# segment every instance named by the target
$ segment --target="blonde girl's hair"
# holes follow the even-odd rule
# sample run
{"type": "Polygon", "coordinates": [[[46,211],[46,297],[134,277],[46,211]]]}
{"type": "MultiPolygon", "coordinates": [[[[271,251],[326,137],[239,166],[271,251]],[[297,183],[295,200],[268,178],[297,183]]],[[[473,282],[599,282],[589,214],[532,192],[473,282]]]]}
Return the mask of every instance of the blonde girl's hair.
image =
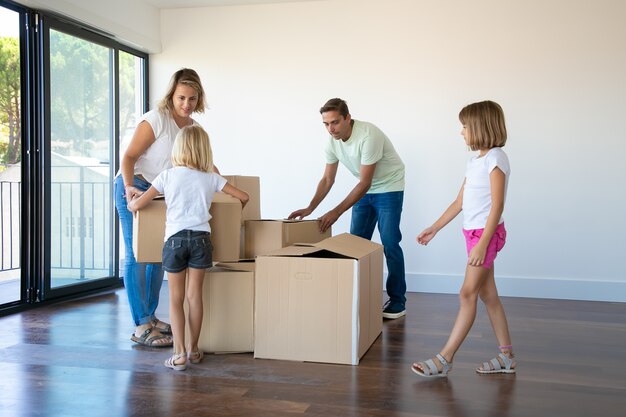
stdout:
{"type": "Polygon", "coordinates": [[[466,130],[467,143],[471,150],[475,151],[483,149],[490,149],[496,147],[503,147],[507,139],[507,133],[503,111],[500,105],[492,101],[482,101],[465,106],[459,113],[459,119],[466,130]]]}
{"type": "Polygon", "coordinates": [[[171,158],[173,166],[183,166],[200,171],[209,172],[213,172],[213,159],[209,136],[203,128],[197,125],[191,125],[181,129],[177,135],[173,145],[171,158]]]}
{"type": "Polygon", "coordinates": [[[201,83],[200,78],[195,70],[187,68],[182,68],[173,74],[170,81],[167,92],[159,103],[158,108],[161,110],[166,110],[173,111],[173,97],[178,84],[182,84],[193,88],[197,94],[197,102],[194,112],[203,113],[205,109],[205,93],[201,83]]]}

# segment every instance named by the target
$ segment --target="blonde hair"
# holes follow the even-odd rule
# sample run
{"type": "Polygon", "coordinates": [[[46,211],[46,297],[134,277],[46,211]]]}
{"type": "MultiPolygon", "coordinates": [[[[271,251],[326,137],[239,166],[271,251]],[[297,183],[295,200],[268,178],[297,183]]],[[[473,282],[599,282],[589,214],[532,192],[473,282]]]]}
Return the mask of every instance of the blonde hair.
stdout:
{"type": "Polygon", "coordinates": [[[190,87],[194,89],[198,96],[196,106],[194,112],[203,113],[205,109],[205,94],[199,76],[195,70],[186,68],[182,68],[172,75],[167,92],[159,103],[158,108],[161,110],[166,110],[173,111],[173,97],[178,84],[182,84],[190,87]]]}
{"type": "Polygon", "coordinates": [[[201,127],[197,125],[191,125],[181,129],[177,135],[173,145],[171,158],[173,166],[184,166],[193,169],[205,172],[213,172],[213,157],[209,137],[205,130],[201,127]]]}
{"type": "Polygon", "coordinates": [[[507,139],[507,133],[503,111],[500,105],[492,101],[482,101],[465,106],[459,113],[459,119],[466,129],[466,133],[467,143],[471,150],[476,151],[482,149],[490,149],[496,147],[503,147],[507,139]]]}

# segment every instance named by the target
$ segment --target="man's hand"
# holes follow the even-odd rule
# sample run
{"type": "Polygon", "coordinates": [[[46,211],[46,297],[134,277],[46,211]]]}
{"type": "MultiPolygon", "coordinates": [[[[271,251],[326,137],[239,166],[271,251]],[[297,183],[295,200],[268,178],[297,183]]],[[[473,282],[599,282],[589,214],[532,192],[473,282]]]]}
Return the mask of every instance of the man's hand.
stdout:
{"type": "Polygon", "coordinates": [[[294,211],[288,217],[289,221],[290,220],[294,219],[301,220],[312,213],[312,210],[308,208],[305,208],[294,211]]]}
{"type": "Polygon", "coordinates": [[[340,216],[335,210],[331,210],[325,214],[320,218],[319,217],[320,225],[320,231],[323,233],[330,227],[335,223],[340,216]]]}

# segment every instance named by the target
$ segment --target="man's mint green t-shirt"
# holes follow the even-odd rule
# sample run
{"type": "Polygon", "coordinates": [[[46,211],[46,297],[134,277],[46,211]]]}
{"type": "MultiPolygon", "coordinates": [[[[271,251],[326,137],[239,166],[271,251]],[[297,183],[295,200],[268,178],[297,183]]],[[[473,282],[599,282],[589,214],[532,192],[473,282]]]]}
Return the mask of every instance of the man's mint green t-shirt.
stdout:
{"type": "Polygon", "coordinates": [[[405,167],[391,142],[383,132],[373,124],[353,119],[352,133],[350,138],[346,141],[335,139],[330,135],[325,149],[326,161],[329,165],[340,161],[356,178],[360,178],[360,165],[368,165],[377,164],[371,186],[367,193],[384,193],[404,190],[405,167]]]}

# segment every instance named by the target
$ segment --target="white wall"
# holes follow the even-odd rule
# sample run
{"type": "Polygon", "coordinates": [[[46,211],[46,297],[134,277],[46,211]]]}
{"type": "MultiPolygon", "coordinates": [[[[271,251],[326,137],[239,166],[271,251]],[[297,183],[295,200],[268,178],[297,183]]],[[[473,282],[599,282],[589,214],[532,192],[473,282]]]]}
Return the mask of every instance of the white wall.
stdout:
{"type": "MultiPolygon", "coordinates": [[[[624,118],[626,114],[626,24],[626,3],[617,0],[579,1],[562,0],[500,1],[331,0],[300,3],[170,10],[161,11],[162,52],[151,56],[151,98],[160,98],[173,71],[184,66],[195,68],[201,75],[212,108],[198,118],[211,136],[218,166],[224,174],[260,175],[262,183],[262,216],[279,219],[308,204],[324,168],[322,150],[326,134],[317,109],[330,97],[346,98],[354,118],[373,122],[389,135],[408,167],[402,230],[409,290],[456,293],[463,279],[465,256],[459,216],[427,248],[416,245],[415,235],[434,221],[458,193],[469,153],[463,145],[457,114],[467,103],[492,98],[504,107],[510,138],[505,148],[511,160],[512,170],[505,217],[510,239],[497,261],[496,273],[501,295],[626,301],[624,188],[626,171],[620,161],[626,153],[624,118]]],[[[339,202],[356,182],[342,167],[337,184],[313,216],[319,216],[339,202]]],[[[335,224],[334,233],[349,231],[349,212],[335,224]]]]}
{"type": "MultiPolygon", "coordinates": [[[[353,117],[375,123],[391,138],[407,165],[407,185],[402,228],[409,290],[456,293],[463,278],[465,252],[458,218],[426,248],[413,243],[415,235],[438,217],[457,194],[468,156],[459,133],[458,112],[465,104],[487,98],[500,102],[506,113],[509,132],[508,152],[513,168],[505,216],[510,239],[497,261],[498,286],[502,295],[618,301],[626,301],[625,249],[626,219],[622,217],[626,171],[619,161],[626,150],[623,120],[626,110],[626,25],[626,4],[620,0],[575,1],[419,0],[333,0],[296,3],[170,10],[162,11],[160,24],[157,10],[138,2],[118,0],[85,3],[79,0],[20,0],[24,4],[58,11],[96,26],[141,49],[159,53],[151,56],[151,96],[155,102],[163,93],[171,73],[183,66],[196,68],[204,81],[211,109],[197,118],[210,132],[218,165],[224,174],[260,175],[262,182],[262,216],[278,219],[308,204],[324,168],[322,149],[326,135],[317,109],[329,98],[338,96],[348,100],[353,117]]],[[[341,167],[335,189],[312,216],[319,216],[339,202],[355,184],[354,179],[341,167]]],[[[334,226],[334,233],[348,231],[350,214],[346,213],[334,226]]]]}

